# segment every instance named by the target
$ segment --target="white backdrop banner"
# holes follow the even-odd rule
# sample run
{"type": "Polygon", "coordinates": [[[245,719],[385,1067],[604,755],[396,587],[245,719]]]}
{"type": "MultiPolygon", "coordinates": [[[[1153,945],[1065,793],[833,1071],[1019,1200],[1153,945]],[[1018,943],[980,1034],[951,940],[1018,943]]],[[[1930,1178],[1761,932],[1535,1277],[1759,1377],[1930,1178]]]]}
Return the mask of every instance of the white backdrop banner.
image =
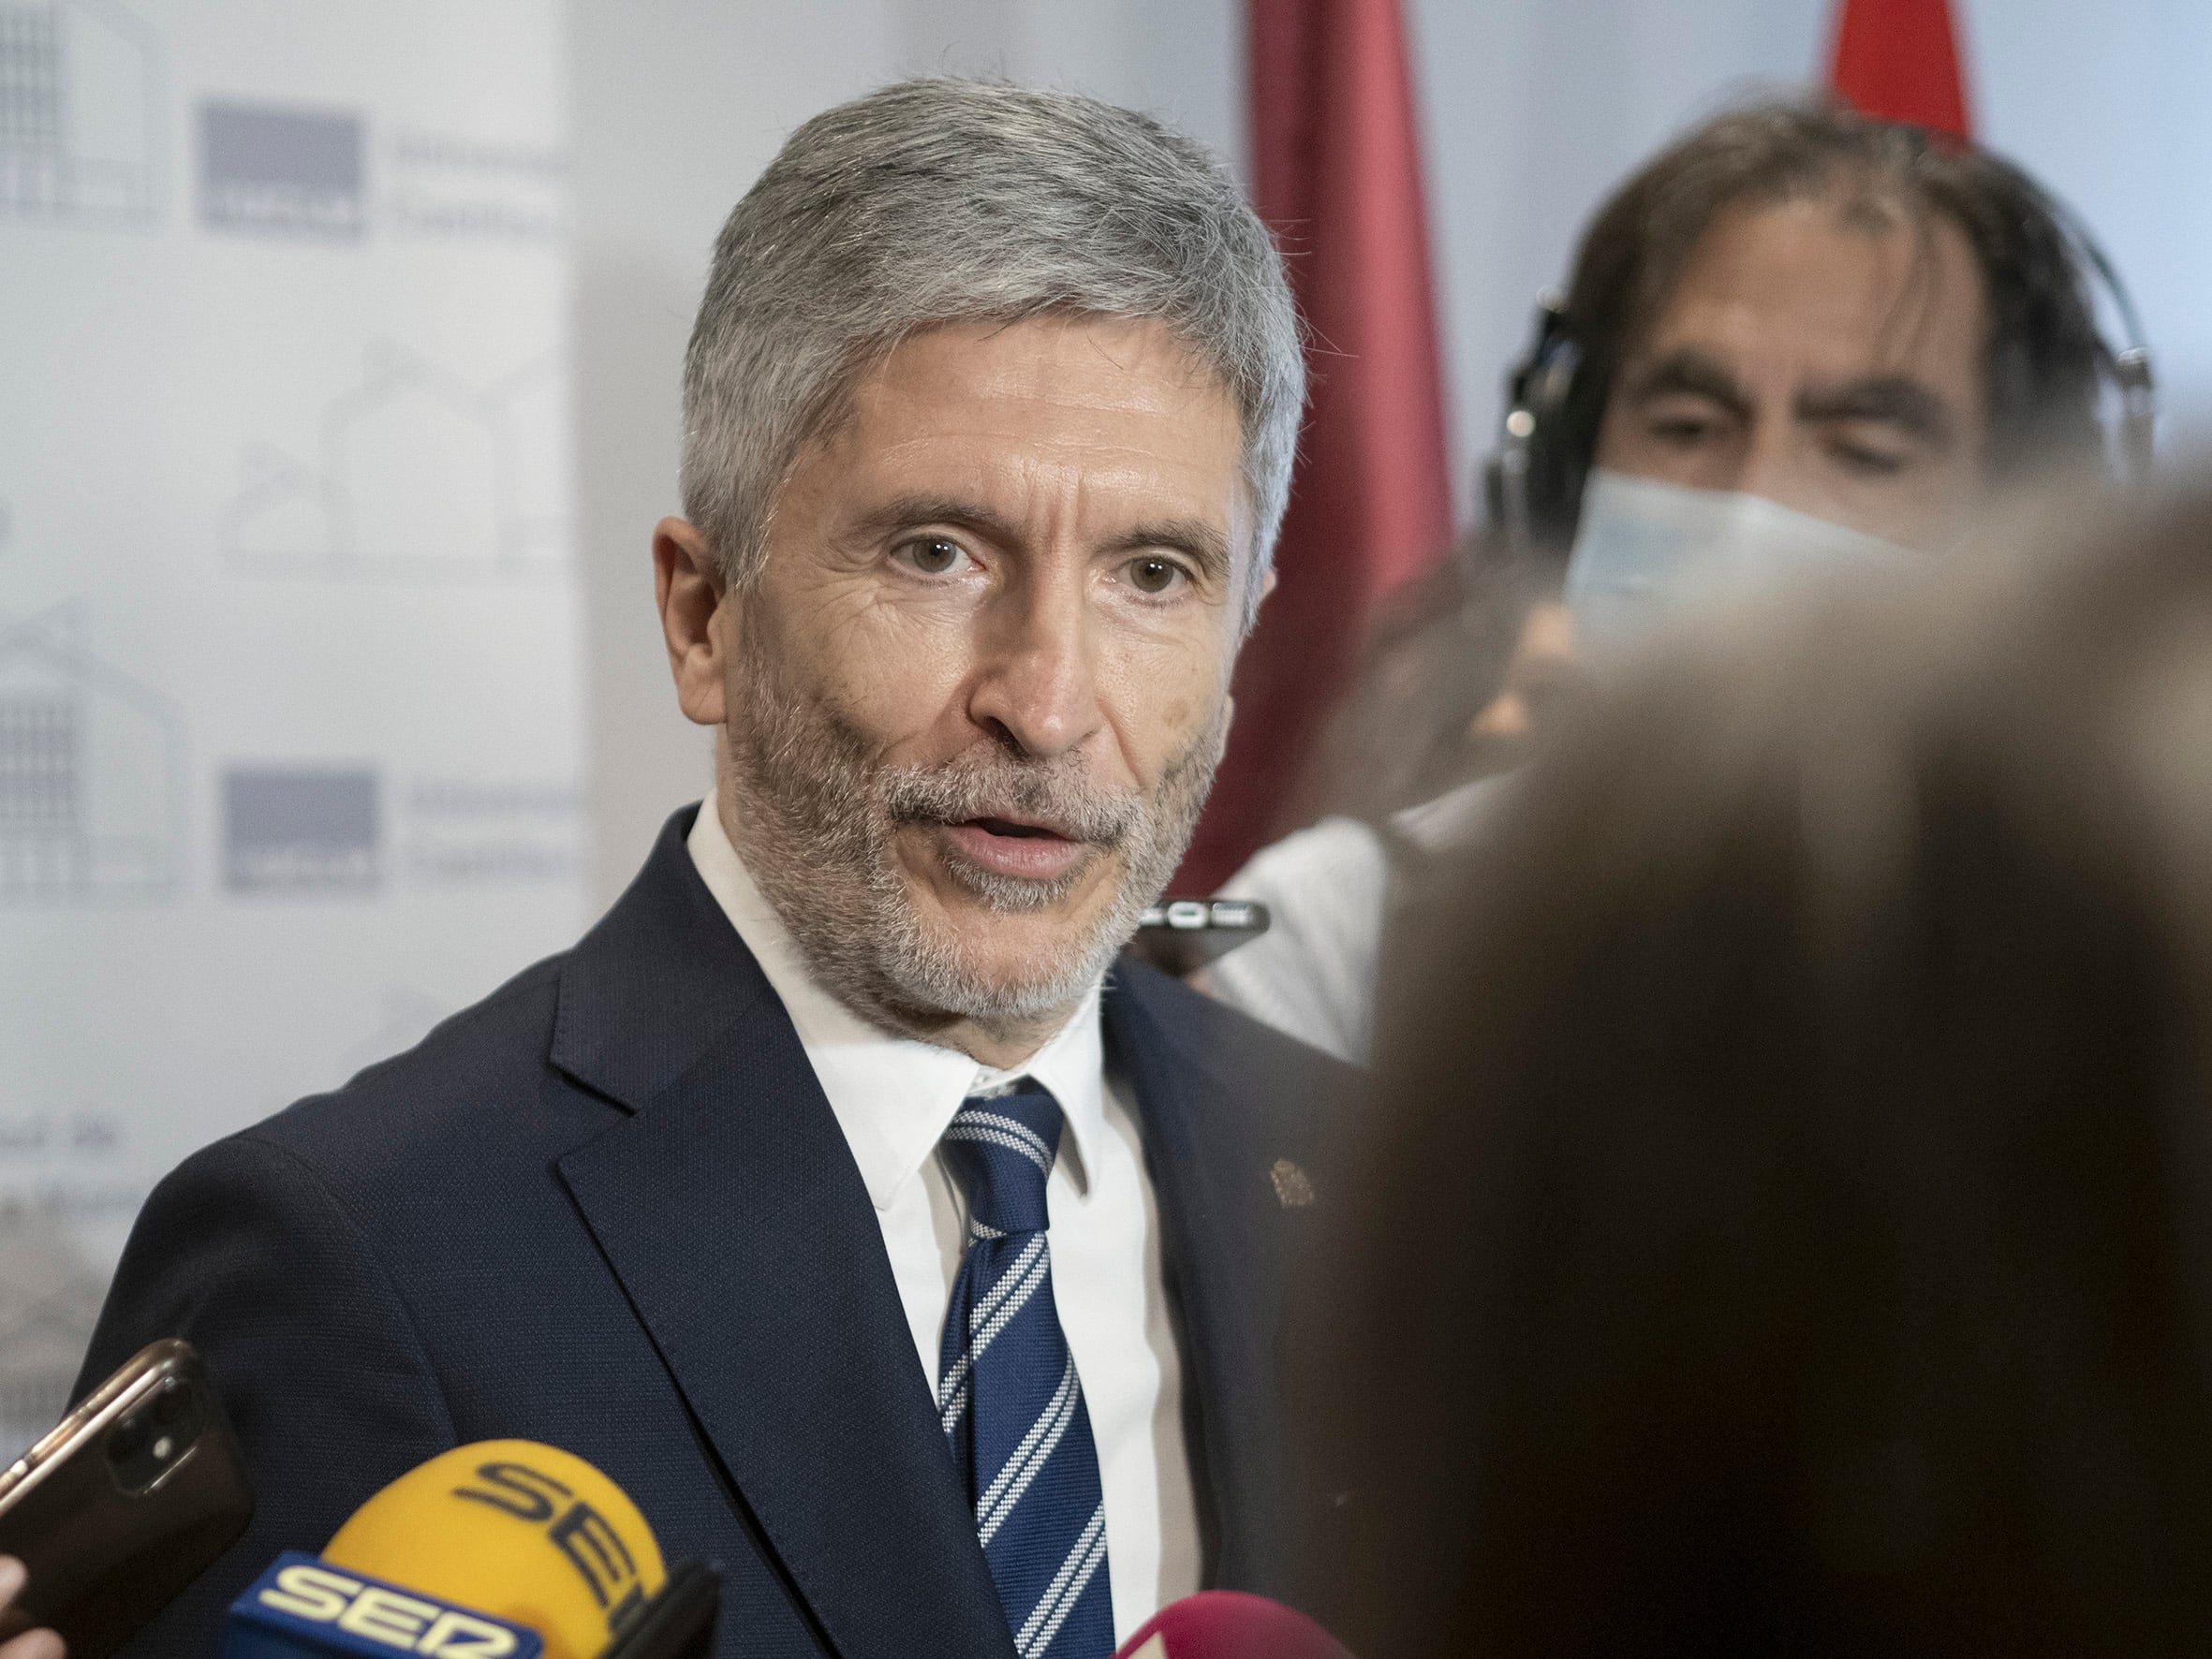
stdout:
{"type": "Polygon", "coordinates": [[[582,684],[567,430],[568,259],[558,0],[379,0],[373,6],[302,6],[276,0],[0,0],[0,1442],[25,1440],[59,1409],[112,1260],[150,1184],[190,1151],[398,1050],[535,958],[569,943],[584,921],[582,684]]]}

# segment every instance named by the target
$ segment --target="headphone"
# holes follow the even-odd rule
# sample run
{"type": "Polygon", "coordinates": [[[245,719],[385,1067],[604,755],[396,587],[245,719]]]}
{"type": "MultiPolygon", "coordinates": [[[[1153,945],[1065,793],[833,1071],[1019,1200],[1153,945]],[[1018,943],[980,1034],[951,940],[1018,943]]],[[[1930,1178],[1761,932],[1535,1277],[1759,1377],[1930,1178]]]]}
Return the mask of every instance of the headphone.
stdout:
{"type": "Polygon", "coordinates": [[[2151,351],[2130,293],[2114,262],[2082,219],[2069,206],[2045,193],[2042,199],[2082,264],[2094,272],[2119,320],[2126,345],[2116,352],[2100,337],[2098,361],[2118,394],[2117,437],[2123,476],[2131,484],[2146,480],[2154,463],[2157,404],[2151,351]]]}
{"type": "Polygon", "coordinates": [[[1506,405],[1497,445],[1483,465],[1484,492],[1491,522],[1504,530],[1508,554],[1516,562],[1532,559],[1541,546],[1563,550],[1571,540],[1579,508],[1585,465],[1579,464],[1562,434],[1577,388],[1585,389],[1592,377],[1582,374],[1583,352],[1569,323],[1563,293],[1551,289],[1540,296],[1530,345],[1508,374],[1506,405]]]}
{"type": "MultiPolygon", "coordinates": [[[[1590,445],[1574,440],[1592,437],[1609,390],[1600,376],[1585,372],[1585,355],[1560,291],[1549,290],[1540,298],[1530,344],[1508,374],[1506,406],[1495,448],[1483,464],[1483,483],[1490,521],[1503,532],[1508,556],[1521,562],[1547,550],[1554,559],[1563,558],[1576,529],[1590,445]]],[[[2132,485],[2146,479],[2154,462],[2157,403],[2151,353],[2130,293],[2112,261],[2077,213],[2040,189],[2035,195],[2058,229],[2078,268],[2091,274],[2109,301],[2127,345],[2116,352],[2100,334],[2095,351],[2099,374],[2117,393],[2116,435],[2122,478],[2132,485]]]]}

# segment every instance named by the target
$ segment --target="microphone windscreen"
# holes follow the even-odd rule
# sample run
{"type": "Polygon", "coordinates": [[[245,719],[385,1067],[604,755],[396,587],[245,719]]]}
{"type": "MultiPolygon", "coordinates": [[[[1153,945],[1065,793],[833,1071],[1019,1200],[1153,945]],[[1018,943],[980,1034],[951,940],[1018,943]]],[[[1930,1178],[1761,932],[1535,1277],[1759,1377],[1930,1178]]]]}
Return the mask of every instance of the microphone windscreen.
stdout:
{"type": "Polygon", "coordinates": [[[465,1445],[418,1466],[367,1500],[330,1541],[322,1561],[429,1593],[528,1627],[543,1637],[545,1659],[593,1659],[607,1648],[618,1624],[661,1589],[667,1576],[660,1549],[641,1514],[618,1486],[582,1459],[548,1446],[518,1439],[465,1445]]]}
{"type": "Polygon", "coordinates": [[[1236,1592],[1217,1591],[1199,1593],[1169,1605],[1132,1635],[1117,1652],[1114,1659],[1352,1659],[1348,1651],[1311,1619],[1278,1602],[1236,1592]]]}

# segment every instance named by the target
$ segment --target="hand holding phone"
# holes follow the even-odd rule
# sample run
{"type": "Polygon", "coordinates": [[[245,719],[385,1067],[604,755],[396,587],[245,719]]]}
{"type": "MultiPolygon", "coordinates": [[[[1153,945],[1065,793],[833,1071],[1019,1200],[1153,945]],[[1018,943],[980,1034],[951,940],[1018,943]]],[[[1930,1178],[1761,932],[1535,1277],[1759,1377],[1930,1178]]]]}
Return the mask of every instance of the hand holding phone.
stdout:
{"type": "MultiPolygon", "coordinates": [[[[0,1659],[65,1659],[65,1649],[61,1637],[50,1629],[34,1629],[0,1643],[0,1659]]],[[[23,1587],[26,1576],[22,1564],[14,1557],[0,1556],[0,1620],[4,1620],[8,1609],[23,1587]]]]}
{"type": "MultiPolygon", "coordinates": [[[[170,1339],[148,1345],[122,1367],[11,1466],[0,1470],[0,1553],[24,1562],[28,1576],[11,1593],[21,1606],[0,1615],[0,1639],[31,1623],[53,1627],[67,1645],[69,1659],[105,1659],[198,1577],[244,1529],[254,1508],[238,1446],[203,1365],[187,1343],[170,1339]]],[[[11,1646],[0,1646],[0,1659],[19,1659],[11,1646]]]]}

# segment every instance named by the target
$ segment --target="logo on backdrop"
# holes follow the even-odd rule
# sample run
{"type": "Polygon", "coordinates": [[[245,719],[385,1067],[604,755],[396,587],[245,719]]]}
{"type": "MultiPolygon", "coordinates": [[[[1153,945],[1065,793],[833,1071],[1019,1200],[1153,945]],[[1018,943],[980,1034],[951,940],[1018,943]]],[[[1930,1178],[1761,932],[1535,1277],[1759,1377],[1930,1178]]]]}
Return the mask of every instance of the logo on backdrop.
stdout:
{"type": "Polygon", "coordinates": [[[242,457],[240,486],[221,510],[217,542],[233,565],[256,575],[420,580],[528,579],[560,575],[565,569],[568,526],[565,488],[564,376],[556,360],[543,359],[477,385],[389,341],[373,344],[362,381],[327,403],[319,417],[313,464],[273,444],[252,444],[242,457]]]}
{"type": "Polygon", "coordinates": [[[568,164],[564,154],[547,147],[487,141],[426,131],[400,130],[379,151],[386,186],[381,204],[384,227],[396,235],[554,242],[566,235],[568,164]]]}
{"type": "Polygon", "coordinates": [[[208,102],[200,108],[200,219],[210,228],[261,234],[358,240],[367,226],[363,183],[363,123],[360,116],[208,102]]]}
{"type": "Polygon", "coordinates": [[[155,211],[160,168],[159,132],[166,52],[161,36],[129,9],[110,0],[0,0],[0,216],[112,224],[150,223],[155,211]]]}
{"type": "Polygon", "coordinates": [[[272,237],[356,240],[374,230],[399,237],[557,243],[567,231],[566,155],[550,148],[403,128],[376,143],[372,163],[370,120],[364,112],[211,100],[199,107],[199,218],[205,228],[222,232],[272,237]]]}
{"type": "Polygon", "coordinates": [[[385,856],[387,819],[400,854],[396,874],[409,886],[442,887],[565,882],[581,869],[582,794],[574,782],[420,777],[387,805],[379,771],[372,766],[235,766],[223,775],[223,885],[237,894],[341,895],[376,891],[393,873],[385,856]]]}
{"type": "Polygon", "coordinates": [[[376,888],[381,872],[376,772],[367,769],[233,769],[223,776],[224,882],[233,892],[363,892],[376,888]]]}
{"type": "MultiPolygon", "coordinates": [[[[408,128],[375,135],[367,113],[210,98],[198,109],[198,216],[203,228],[227,234],[355,241],[375,231],[405,238],[559,243],[568,228],[568,156],[550,146],[408,128]]],[[[162,34],[119,0],[0,0],[0,216],[59,223],[152,224],[158,209],[168,126],[168,50],[162,34]]]]}
{"type": "Polygon", "coordinates": [[[581,788],[572,782],[417,778],[404,796],[403,866],[410,880],[426,885],[557,882],[573,878],[582,869],[580,846],[584,808],[581,788]]]}
{"type": "Polygon", "coordinates": [[[87,616],[82,603],[71,603],[23,620],[0,614],[0,903],[159,900],[173,896],[178,887],[184,830],[184,721],[172,700],[94,655],[86,646],[87,616]]]}

